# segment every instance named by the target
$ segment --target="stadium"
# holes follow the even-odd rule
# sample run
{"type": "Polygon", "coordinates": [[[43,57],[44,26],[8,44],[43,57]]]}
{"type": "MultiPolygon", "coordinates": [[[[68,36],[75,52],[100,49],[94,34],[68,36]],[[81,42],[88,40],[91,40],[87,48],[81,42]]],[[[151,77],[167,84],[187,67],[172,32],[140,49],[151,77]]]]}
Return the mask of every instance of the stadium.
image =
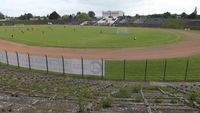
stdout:
{"type": "Polygon", "coordinates": [[[95,12],[91,11],[87,13],[83,12],[78,12],[74,14],[60,16],[55,10],[50,15],[44,16],[34,16],[30,13],[26,13],[18,17],[5,16],[0,12],[0,112],[25,113],[102,113],[196,113],[200,112],[200,92],[200,56],[199,58],[200,50],[200,15],[197,14],[197,6],[191,14],[172,14],[168,12],[161,14],[137,15],[133,16],[126,15],[126,12],[119,10],[114,10],[102,11],[100,17],[95,17],[95,12]]]}

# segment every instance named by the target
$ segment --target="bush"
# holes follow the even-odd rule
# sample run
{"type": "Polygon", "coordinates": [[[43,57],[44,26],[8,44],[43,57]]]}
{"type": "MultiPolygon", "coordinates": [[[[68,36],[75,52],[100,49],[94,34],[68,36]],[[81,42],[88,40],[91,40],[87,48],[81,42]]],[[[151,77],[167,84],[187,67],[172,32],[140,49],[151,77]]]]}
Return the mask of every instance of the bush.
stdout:
{"type": "Polygon", "coordinates": [[[79,93],[77,102],[79,107],[79,113],[83,113],[84,111],[84,109],[87,103],[87,97],[88,99],[90,95],[90,91],[87,89],[83,88],[79,90],[81,91],[79,93]]]}
{"type": "Polygon", "coordinates": [[[192,93],[189,97],[190,102],[191,101],[195,101],[196,100],[198,95],[196,93],[192,93]]]}
{"type": "Polygon", "coordinates": [[[174,97],[174,98],[171,99],[170,103],[174,104],[178,103],[178,99],[174,97]]]}
{"type": "Polygon", "coordinates": [[[104,97],[101,101],[101,105],[104,109],[105,108],[111,107],[113,101],[112,97],[108,96],[106,97],[104,97]]]}
{"type": "Polygon", "coordinates": [[[116,97],[123,98],[129,98],[131,96],[130,93],[129,89],[127,88],[121,88],[117,94],[116,93],[116,97]]]}

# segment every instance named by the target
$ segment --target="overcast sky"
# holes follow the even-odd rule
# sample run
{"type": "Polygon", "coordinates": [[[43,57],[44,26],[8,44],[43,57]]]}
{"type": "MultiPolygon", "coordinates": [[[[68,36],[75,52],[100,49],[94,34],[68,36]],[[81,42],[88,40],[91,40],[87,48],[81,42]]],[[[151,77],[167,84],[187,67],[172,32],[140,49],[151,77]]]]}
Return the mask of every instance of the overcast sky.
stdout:
{"type": "Polygon", "coordinates": [[[52,12],[53,11],[57,11],[60,15],[77,13],[76,12],[78,11],[87,12],[91,10],[96,12],[97,16],[101,16],[101,12],[107,10],[120,10],[124,11],[126,15],[132,15],[139,14],[143,15],[157,13],[161,13],[169,11],[169,12],[173,13],[177,13],[179,14],[183,12],[189,13],[193,12],[195,7],[199,7],[199,11],[198,14],[200,14],[200,0],[1,0],[0,5],[0,12],[4,13],[5,15],[12,16],[18,16],[25,13],[31,13],[34,15],[39,15],[41,16],[46,15],[52,12]]]}

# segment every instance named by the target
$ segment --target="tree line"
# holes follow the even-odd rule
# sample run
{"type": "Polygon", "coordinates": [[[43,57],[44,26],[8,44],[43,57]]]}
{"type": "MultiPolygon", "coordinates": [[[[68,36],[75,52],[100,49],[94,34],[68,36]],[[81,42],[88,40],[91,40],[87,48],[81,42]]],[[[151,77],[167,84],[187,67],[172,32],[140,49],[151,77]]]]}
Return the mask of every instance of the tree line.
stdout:
{"type": "MultiPolygon", "coordinates": [[[[55,11],[52,12],[52,13],[46,16],[40,16],[42,17],[38,16],[32,16],[34,15],[30,13],[26,13],[22,15],[21,15],[18,17],[16,17],[17,19],[22,20],[30,20],[32,18],[36,18],[40,19],[40,18],[53,20],[62,19],[71,19],[75,18],[80,19],[92,19],[97,17],[95,17],[96,13],[95,15],[94,11],[89,11],[88,13],[82,12],[77,12],[77,13],[76,15],[72,14],[70,15],[66,15],[60,16],[60,14],[59,14],[55,11]]],[[[0,12],[0,19],[4,19],[5,17],[5,15],[4,14],[0,12]]]]}
{"type": "MultiPolygon", "coordinates": [[[[41,16],[43,17],[38,16],[34,16],[30,13],[26,13],[17,17],[16,18],[20,20],[30,20],[32,18],[36,18],[40,19],[41,18],[45,20],[46,19],[54,20],[63,19],[86,19],[86,20],[90,19],[94,19],[96,15],[94,11],[89,11],[88,13],[82,12],[77,12],[77,14],[65,15],[62,16],[55,11],[52,12],[52,13],[46,16],[41,16]]],[[[195,8],[195,10],[190,14],[186,14],[184,11],[183,13],[178,15],[179,14],[171,14],[170,12],[166,12],[162,14],[143,15],[136,14],[134,17],[137,18],[145,17],[152,18],[164,18],[169,19],[167,18],[172,18],[176,19],[174,18],[190,19],[200,19],[200,15],[197,14],[197,8],[195,8]]],[[[0,12],[0,19],[4,19],[5,17],[5,15],[4,14],[0,12]]]]}
{"type": "Polygon", "coordinates": [[[75,15],[70,14],[72,15],[65,15],[61,16],[55,11],[53,12],[49,15],[47,15],[47,18],[51,19],[50,20],[65,19],[71,19],[75,18],[80,19],[91,19],[96,18],[95,16],[96,14],[92,11],[87,12],[89,13],[81,12],[77,12],[77,14],[75,15]]]}
{"type": "Polygon", "coordinates": [[[138,18],[144,17],[153,18],[163,18],[167,19],[172,18],[173,19],[177,18],[188,19],[200,19],[200,15],[197,14],[197,6],[195,9],[191,14],[187,14],[184,12],[181,14],[171,14],[170,12],[166,12],[162,14],[158,14],[146,15],[142,15],[136,14],[135,17],[138,18]]]}

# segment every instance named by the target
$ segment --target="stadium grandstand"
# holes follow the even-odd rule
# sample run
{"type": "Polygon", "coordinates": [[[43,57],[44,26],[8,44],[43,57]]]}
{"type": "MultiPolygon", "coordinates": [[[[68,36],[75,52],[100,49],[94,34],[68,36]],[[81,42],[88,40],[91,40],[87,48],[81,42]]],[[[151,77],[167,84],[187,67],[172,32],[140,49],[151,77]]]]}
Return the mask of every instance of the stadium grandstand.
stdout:
{"type": "Polygon", "coordinates": [[[119,18],[120,17],[124,16],[124,12],[122,11],[103,11],[102,14],[102,19],[101,19],[97,22],[99,26],[100,25],[107,25],[112,26],[119,18]]]}
{"type": "Polygon", "coordinates": [[[186,28],[199,29],[200,27],[200,20],[186,20],[185,24],[186,26],[186,28]]]}

